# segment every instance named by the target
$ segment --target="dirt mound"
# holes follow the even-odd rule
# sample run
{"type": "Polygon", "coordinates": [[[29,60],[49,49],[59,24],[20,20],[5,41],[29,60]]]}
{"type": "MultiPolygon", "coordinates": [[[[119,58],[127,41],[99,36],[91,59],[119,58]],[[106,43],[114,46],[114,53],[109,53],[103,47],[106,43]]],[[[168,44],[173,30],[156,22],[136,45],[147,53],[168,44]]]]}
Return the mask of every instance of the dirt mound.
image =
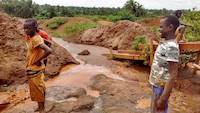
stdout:
{"type": "MultiPolygon", "coordinates": [[[[22,83],[26,80],[25,69],[24,62],[25,64],[26,52],[26,46],[24,41],[23,40],[22,23],[15,18],[12,18],[7,15],[3,13],[0,13],[0,62],[0,83],[3,84],[8,84],[13,82],[18,83],[22,83]]],[[[76,61],[66,50],[55,44],[53,47],[54,53],[48,58],[50,59],[48,65],[47,70],[50,70],[50,75],[54,75],[58,74],[61,67],[67,64],[68,63],[77,63],[76,61]]]]}
{"type": "Polygon", "coordinates": [[[0,13],[0,53],[1,54],[0,57],[0,79],[1,83],[9,82],[6,80],[9,80],[8,79],[12,81],[16,80],[13,78],[20,78],[24,76],[25,76],[25,71],[24,62],[26,53],[25,44],[22,39],[22,32],[21,32],[15,28],[18,28],[20,23],[21,22],[16,21],[16,19],[12,18],[5,14],[0,13]],[[10,79],[10,76],[14,77],[12,78],[14,79],[10,79]]]}
{"type": "Polygon", "coordinates": [[[95,45],[107,47],[111,47],[117,49],[126,49],[130,48],[132,42],[135,37],[139,35],[147,35],[145,36],[150,37],[155,36],[147,30],[146,27],[142,26],[142,25],[135,22],[124,20],[125,21],[120,21],[110,26],[103,26],[98,28],[92,29],[90,29],[82,33],[82,34],[76,42],[90,44],[95,45]]]}

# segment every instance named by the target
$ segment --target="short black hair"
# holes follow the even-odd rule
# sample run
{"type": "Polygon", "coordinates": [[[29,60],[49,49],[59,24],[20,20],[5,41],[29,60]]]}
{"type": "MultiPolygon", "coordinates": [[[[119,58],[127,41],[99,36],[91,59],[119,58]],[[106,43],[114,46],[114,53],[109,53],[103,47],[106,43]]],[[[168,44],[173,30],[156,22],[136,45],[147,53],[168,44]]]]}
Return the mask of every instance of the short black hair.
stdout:
{"type": "Polygon", "coordinates": [[[178,28],[180,24],[179,19],[175,16],[170,16],[172,15],[168,16],[165,16],[166,22],[169,26],[171,23],[174,27],[174,31],[178,28]]]}
{"type": "Polygon", "coordinates": [[[174,13],[175,16],[180,13],[182,14],[183,13],[182,10],[176,10],[174,13]]]}
{"type": "Polygon", "coordinates": [[[32,28],[36,28],[37,30],[38,25],[37,20],[30,18],[31,19],[26,19],[24,23],[24,25],[28,26],[32,28]]]}

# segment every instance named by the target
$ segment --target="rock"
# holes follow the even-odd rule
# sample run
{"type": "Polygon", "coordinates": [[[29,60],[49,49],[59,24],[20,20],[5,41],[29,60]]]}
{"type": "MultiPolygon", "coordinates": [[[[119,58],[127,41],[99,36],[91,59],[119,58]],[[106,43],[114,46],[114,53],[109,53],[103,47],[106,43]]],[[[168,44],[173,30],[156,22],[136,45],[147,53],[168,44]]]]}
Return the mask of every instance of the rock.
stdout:
{"type": "Polygon", "coordinates": [[[77,101],[73,102],[66,101],[58,103],[55,103],[52,108],[47,112],[50,113],[62,113],[60,112],[65,113],[89,113],[90,110],[94,107],[95,99],[94,97],[88,96],[81,96],[77,101]]]}
{"type": "Polygon", "coordinates": [[[86,93],[85,89],[81,88],[70,87],[58,86],[51,86],[53,87],[48,87],[46,91],[46,97],[45,108],[48,113],[60,113],[58,112],[66,113],[77,112],[86,113],[90,113],[87,111],[90,111],[93,107],[95,102],[95,98],[90,96],[87,96],[86,93]]]}
{"type": "Polygon", "coordinates": [[[75,60],[67,50],[55,43],[52,46],[53,52],[48,58],[47,68],[46,70],[48,74],[49,77],[51,78],[57,76],[60,72],[60,71],[62,68],[63,67],[68,64],[79,64],[79,62],[75,60]]]}
{"type": "Polygon", "coordinates": [[[48,101],[48,99],[52,100],[59,101],[72,97],[80,98],[78,97],[82,96],[86,95],[86,93],[85,89],[81,88],[77,88],[73,87],[72,89],[72,87],[68,88],[70,87],[58,86],[53,86],[46,89],[46,97],[48,101]]]}
{"type": "Polygon", "coordinates": [[[72,110],[73,111],[77,112],[83,110],[90,110],[94,107],[95,99],[94,97],[88,96],[81,96],[75,103],[72,110]]]}
{"type": "Polygon", "coordinates": [[[81,96],[86,95],[86,93],[87,93],[85,89],[81,88],[77,88],[79,89],[73,90],[75,91],[71,93],[70,97],[76,97],[77,98],[81,96]]]}
{"type": "Polygon", "coordinates": [[[89,55],[91,53],[87,50],[83,50],[82,52],[78,53],[78,55],[89,55]]]}
{"type": "Polygon", "coordinates": [[[49,113],[70,113],[71,112],[73,107],[73,103],[71,102],[66,101],[64,102],[58,103],[54,103],[53,106],[52,104],[50,109],[48,109],[45,108],[48,108],[48,106],[44,108],[46,109],[46,110],[45,111],[49,113]]]}
{"type": "Polygon", "coordinates": [[[150,104],[146,106],[145,105],[145,109],[141,109],[141,107],[138,107],[138,102],[140,102],[140,100],[150,99],[150,91],[147,87],[143,87],[143,86],[138,84],[138,82],[128,82],[120,80],[114,79],[109,78],[102,74],[101,74],[94,76],[92,79],[92,85],[90,86],[92,89],[100,91],[100,97],[102,101],[102,112],[99,113],[103,113],[144,113],[148,113],[150,109],[150,104]]]}

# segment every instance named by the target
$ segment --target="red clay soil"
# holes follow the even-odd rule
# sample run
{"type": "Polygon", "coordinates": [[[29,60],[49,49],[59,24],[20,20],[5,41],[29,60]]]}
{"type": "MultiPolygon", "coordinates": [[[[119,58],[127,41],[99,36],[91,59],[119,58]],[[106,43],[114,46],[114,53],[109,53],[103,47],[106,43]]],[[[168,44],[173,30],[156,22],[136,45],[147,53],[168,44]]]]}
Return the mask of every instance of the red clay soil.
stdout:
{"type": "MultiPolygon", "coordinates": [[[[24,63],[25,65],[26,51],[26,46],[24,41],[23,40],[23,36],[22,23],[16,18],[9,17],[9,16],[3,13],[0,13],[0,62],[0,84],[9,84],[14,82],[17,83],[22,83],[26,81],[25,68],[24,63]]],[[[49,60],[47,68],[49,74],[52,75],[56,75],[60,72],[61,67],[69,63],[78,63],[65,49],[55,44],[53,46],[53,50],[55,50],[51,56],[50,55],[49,60]]]]}
{"type": "Polygon", "coordinates": [[[151,33],[147,28],[142,25],[135,22],[125,20],[123,21],[119,21],[112,25],[106,26],[102,26],[97,28],[91,29],[90,29],[82,33],[76,42],[81,43],[89,44],[94,45],[103,46],[108,48],[121,49],[129,49],[133,40],[136,36],[143,35],[144,35],[149,38],[150,37],[155,37],[155,34],[151,33]]]}

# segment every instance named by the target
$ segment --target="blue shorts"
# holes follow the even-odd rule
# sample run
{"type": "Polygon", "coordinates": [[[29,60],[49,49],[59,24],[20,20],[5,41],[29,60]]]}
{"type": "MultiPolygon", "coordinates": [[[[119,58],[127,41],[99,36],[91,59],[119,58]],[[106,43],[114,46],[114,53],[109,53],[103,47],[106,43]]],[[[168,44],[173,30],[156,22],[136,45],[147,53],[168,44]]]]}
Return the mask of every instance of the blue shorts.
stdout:
{"type": "MultiPolygon", "coordinates": [[[[164,89],[159,87],[153,86],[152,85],[153,95],[154,99],[158,99],[162,94],[164,90],[164,89]]],[[[162,112],[164,113],[168,113],[168,101],[167,99],[165,106],[166,106],[164,111],[162,112]]]]}

